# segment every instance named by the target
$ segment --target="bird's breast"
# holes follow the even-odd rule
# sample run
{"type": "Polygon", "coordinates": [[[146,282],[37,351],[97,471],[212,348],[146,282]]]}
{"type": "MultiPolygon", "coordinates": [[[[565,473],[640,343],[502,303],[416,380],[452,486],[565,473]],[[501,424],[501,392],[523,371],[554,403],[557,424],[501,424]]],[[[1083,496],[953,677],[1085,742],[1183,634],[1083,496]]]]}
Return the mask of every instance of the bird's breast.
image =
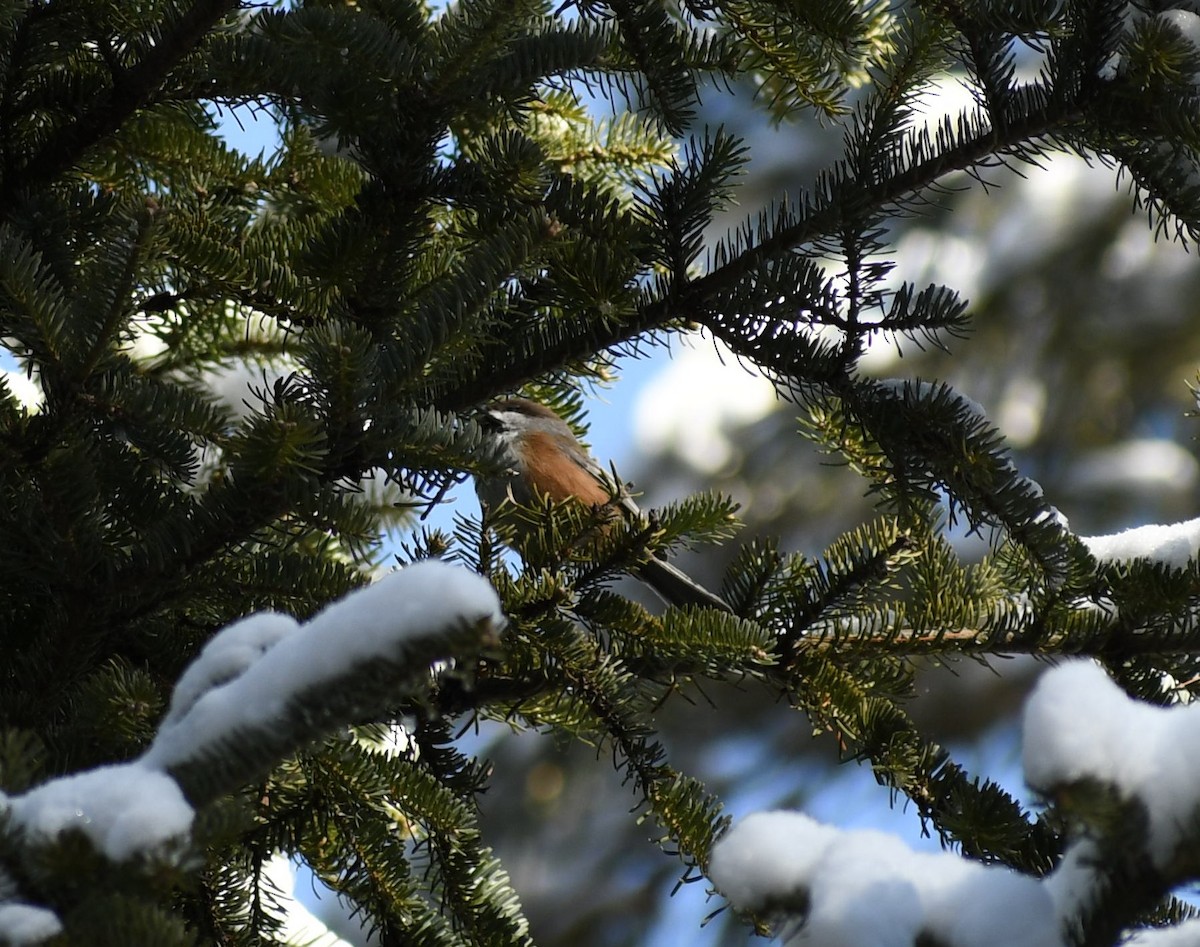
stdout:
{"type": "Polygon", "coordinates": [[[555,502],[561,502],[572,496],[591,506],[600,506],[610,502],[609,494],[593,476],[561,450],[551,435],[534,432],[526,436],[525,452],[528,486],[555,502]]]}

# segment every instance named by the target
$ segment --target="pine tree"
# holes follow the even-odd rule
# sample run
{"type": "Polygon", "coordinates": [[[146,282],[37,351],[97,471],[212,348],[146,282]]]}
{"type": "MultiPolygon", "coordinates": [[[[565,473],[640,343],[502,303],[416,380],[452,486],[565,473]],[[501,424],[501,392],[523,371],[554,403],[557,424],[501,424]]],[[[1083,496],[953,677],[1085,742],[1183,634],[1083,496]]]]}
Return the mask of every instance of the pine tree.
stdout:
{"type": "Polygon", "coordinates": [[[968,858],[1044,876],[1084,825],[1115,896],[1073,921],[1069,943],[1111,943],[1124,930],[1188,913],[1169,893],[1196,873],[1186,859],[1147,869],[1138,805],[1098,791],[1031,815],[998,786],[975,778],[912,723],[914,657],[1091,654],[1133,695],[1163,703],[1195,689],[1197,563],[1099,561],[1021,470],[985,413],[947,384],[913,378],[884,383],[859,370],[873,339],[947,347],[971,325],[972,309],[951,287],[890,281],[893,224],[936,200],[950,175],[1037,163],[1062,150],[1121,167],[1155,227],[1184,242],[1200,237],[1199,53],[1178,14],[1144,2],[717,2],[464,0],[443,9],[404,0],[275,4],[13,0],[0,9],[0,338],[40,393],[32,406],[5,389],[0,410],[5,661],[0,672],[0,931],[11,941],[132,945],[275,943],[283,936],[266,867],[277,853],[305,862],[352,906],[380,944],[533,943],[518,897],[477,820],[489,768],[455,746],[459,729],[487,719],[596,747],[632,789],[634,813],[687,879],[704,878],[726,822],[719,799],[674,765],[655,727],[657,708],[714,687],[754,688],[780,699],[913,804],[930,831],[968,858]],[[420,529],[404,542],[399,576],[380,582],[387,530],[407,529],[457,481],[504,464],[475,414],[490,398],[518,391],[552,405],[583,431],[582,393],[651,346],[698,329],[721,341],[807,417],[808,435],[846,463],[878,504],[874,515],[812,557],[769,540],[738,542],[734,504],[718,494],[694,494],[592,544],[573,541],[595,524],[579,505],[538,508],[522,564],[503,554],[488,523],[460,518],[452,534],[420,529]],[[702,101],[747,81],[774,122],[835,123],[845,131],[840,157],[803,189],[714,240],[713,219],[729,211],[751,155],[731,132],[703,123],[702,101]],[[734,549],[720,589],[734,611],[642,608],[609,587],[648,556],[724,544],[734,549]],[[281,124],[279,149],[252,159],[223,144],[215,116],[226,108],[264,109],[281,124]],[[149,826],[100,834],[87,795],[119,785],[86,773],[117,774],[146,795],[149,826]],[[947,71],[966,78],[975,106],[928,127],[919,101],[947,71]],[[962,563],[946,536],[946,513],[992,540],[983,562],[962,563]],[[502,621],[479,586],[417,565],[434,557],[484,577],[500,595],[502,621]],[[1043,57],[1037,77],[1018,78],[1015,49],[1028,45],[1043,57]],[[255,378],[253,398],[220,399],[221,378],[255,378]],[[49,811],[45,786],[82,819],[49,811]]]}

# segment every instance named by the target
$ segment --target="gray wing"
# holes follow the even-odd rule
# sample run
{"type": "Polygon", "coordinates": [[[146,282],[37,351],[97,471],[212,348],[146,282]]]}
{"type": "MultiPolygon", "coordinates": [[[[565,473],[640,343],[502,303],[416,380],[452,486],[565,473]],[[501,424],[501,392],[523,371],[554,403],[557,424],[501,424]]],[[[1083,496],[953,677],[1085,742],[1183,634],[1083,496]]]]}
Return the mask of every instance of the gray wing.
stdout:
{"type": "Polygon", "coordinates": [[[615,470],[607,471],[592,457],[581,449],[574,447],[569,451],[571,459],[605,487],[608,492],[615,498],[615,503],[629,516],[635,519],[642,519],[642,511],[630,495],[628,488],[617,476],[615,470]]]}
{"type": "MultiPolygon", "coordinates": [[[[733,611],[726,602],[662,558],[654,558],[638,567],[635,574],[670,605],[679,606],[697,605],[716,608],[728,612],[733,611]]],[[[643,519],[643,514],[614,470],[610,472],[603,470],[595,460],[581,451],[573,451],[572,458],[608,489],[616,498],[616,503],[631,517],[639,521],[643,519]]]]}

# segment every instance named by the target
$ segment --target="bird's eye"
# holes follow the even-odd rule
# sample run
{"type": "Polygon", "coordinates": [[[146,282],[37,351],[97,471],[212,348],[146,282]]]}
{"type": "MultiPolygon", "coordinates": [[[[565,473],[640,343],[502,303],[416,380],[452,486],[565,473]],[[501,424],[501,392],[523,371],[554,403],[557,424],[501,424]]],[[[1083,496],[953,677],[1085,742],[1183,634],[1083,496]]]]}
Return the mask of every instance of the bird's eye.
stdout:
{"type": "Polygon", "coordinates": [[[504,429],[505,425],[497,416],[489,411],[483,411],[476,415],[476,421],[483,430],[488,433],[497,433],[504,429]]]}

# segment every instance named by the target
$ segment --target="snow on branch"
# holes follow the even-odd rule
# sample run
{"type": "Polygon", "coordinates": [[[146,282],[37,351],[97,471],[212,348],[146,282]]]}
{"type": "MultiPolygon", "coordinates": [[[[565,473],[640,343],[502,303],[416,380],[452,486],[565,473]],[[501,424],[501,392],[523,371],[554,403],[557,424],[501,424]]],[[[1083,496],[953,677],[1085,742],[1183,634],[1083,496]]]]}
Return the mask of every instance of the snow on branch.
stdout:
{"type": "MultiPolygon", "coordinates": [[[[494,640],[503,623],[498,596],[485,579],[462,568],[433,560],[411,565],[341,599],[302,625],[282,614],[258,612],[219,631],[181,677],[155,740],[140,758],[55,779],[15,797],[0,796],[0,824],[28,844],[48,844],[67,831],[80,831],[112,862],[144,858],[171,858],[182,852],[192,827],[193,808],[238,787],[305,743],[339,725],[377,717],[429,683],[431,664],[469,660],[494,640]]],[[[0,904],[0,943],[34,943],[53,935],[56,917],[43,909],[8,900],[0,904]]]]}
{"type": "MultiPolygon", "coordinates": [[[[1045,796],[1063,799],[1064,812],[1083,829],[1053,873],[1041,879],[945,853],[915,853],[898,839],[876,831],[842,831],[795,812],[759,812],[737,823],[713,848],[710,879],[735,907],[780,922],[784,941],[790,945],[906,947],[927,942],[949,947],[988,947],[1015,944],[1049,947],[1084,942],[1089,924],[1113,926],[1114,917],[1097,918],[1116,909],[1105,895],[1112,878],[1129,877],[1130,869],[1147,879],[1147,901],[1115,919],[1117,930],[1175,886],[1200,874],[1200,863],[1186,855],[1195,848],[1200,798],[1200,705],[1159,708],[1131,699],[1093,662],[1071,662],[1045,673],[1027,704],[1024,719],[1024,764],[1027,783],[1045,796]],[[1119,802],[1102,808],[1104,818],[1089,821],[1088,798],[1119,802]]],[[[1139,932],[1131,943],[1164,946],[1195,942],[1199,921],[1158,932],[1139,932]]]]}
{"type": "Polygon", "coordinates": [[[986,866],[950,855],[914,852],[896,837],[874,830],[845,831],[821,824],[798,812],[766,812],[748,816],[715,846],[710,868],[711,879],[737,908],[771,916],[784,915],[786,943],[844,947],[871,944],[880,947],[911,947],[923,935],[931,942],[959,947],[1059,946],[1052,899],[1037,880],[1003,868],[986,866]]]}
{"type": "Polygon", "coordinates": [[[10,947],[25,947],[29,945],[39,944],[61,933],[62,925],[56,914],[44,908],[16,902],[0,903],[0,943],[6,944],[10,947]]]}
{"type": "Polygon", "coordinates": [[[1124,562],[1142,559],[1154,561],[1176,568],[1183,568],[1200,553],[1200,518],[1174,524],[1142,526],[1111,535],[1081,538],[1096,559],[1105,562],[1124,562]]]}
{"type": "Polygon", "coordinates": [[[1138,932],[1122,943],[1122,947],[1194,947],[1200,943],[1200,919],[1190,919],[1174,927],[1146,929],[1138,932]]]}
{"type": "Polygon", "coordinates": [[[1163,708],[1137,701],[1125,694],[1096,663],[1074,661],[1043,676],[1025,707],[1022,759],[1027,783],[1050,798],[1070,792],[1077,809],[1086,803],[1089,785],[1116,791],[1119,800],[1139,804],[1147,819],[1146,853],[1160,870],[1166,868],[1181,844],[1194,846],[1194,840],[1185,834],[1200,806],[1200,785],[1195,764],[1200,758],[1200,704],[1163,708]]]}
{"type": "Polygon", "coordinates": [[[52,780],[21,795],[6,800],[0,793],[0,811],[31,840],[47,844],[71,829],[81,831],[110,861],[123,862],[141,854],[162,853],[185,837],[191,828],[193,811],[174,780],[140,761],[104,766],[52,780]]]}
{"type": "Polygon", "coordinates": [[[334,603],[301,626],[286,616],[265,612],[233,624],[216,636],[182,677],[163,725],[144,757],[147,764],[173,774],[192,801],[205,801],[239,785],[283,756],[338,724],[368,720],[426,684],[432,662],[469,659],[494,638],[503,621],[497,594],[484,579],[464,569],[433,560],[409,566],[334,603]]]}

